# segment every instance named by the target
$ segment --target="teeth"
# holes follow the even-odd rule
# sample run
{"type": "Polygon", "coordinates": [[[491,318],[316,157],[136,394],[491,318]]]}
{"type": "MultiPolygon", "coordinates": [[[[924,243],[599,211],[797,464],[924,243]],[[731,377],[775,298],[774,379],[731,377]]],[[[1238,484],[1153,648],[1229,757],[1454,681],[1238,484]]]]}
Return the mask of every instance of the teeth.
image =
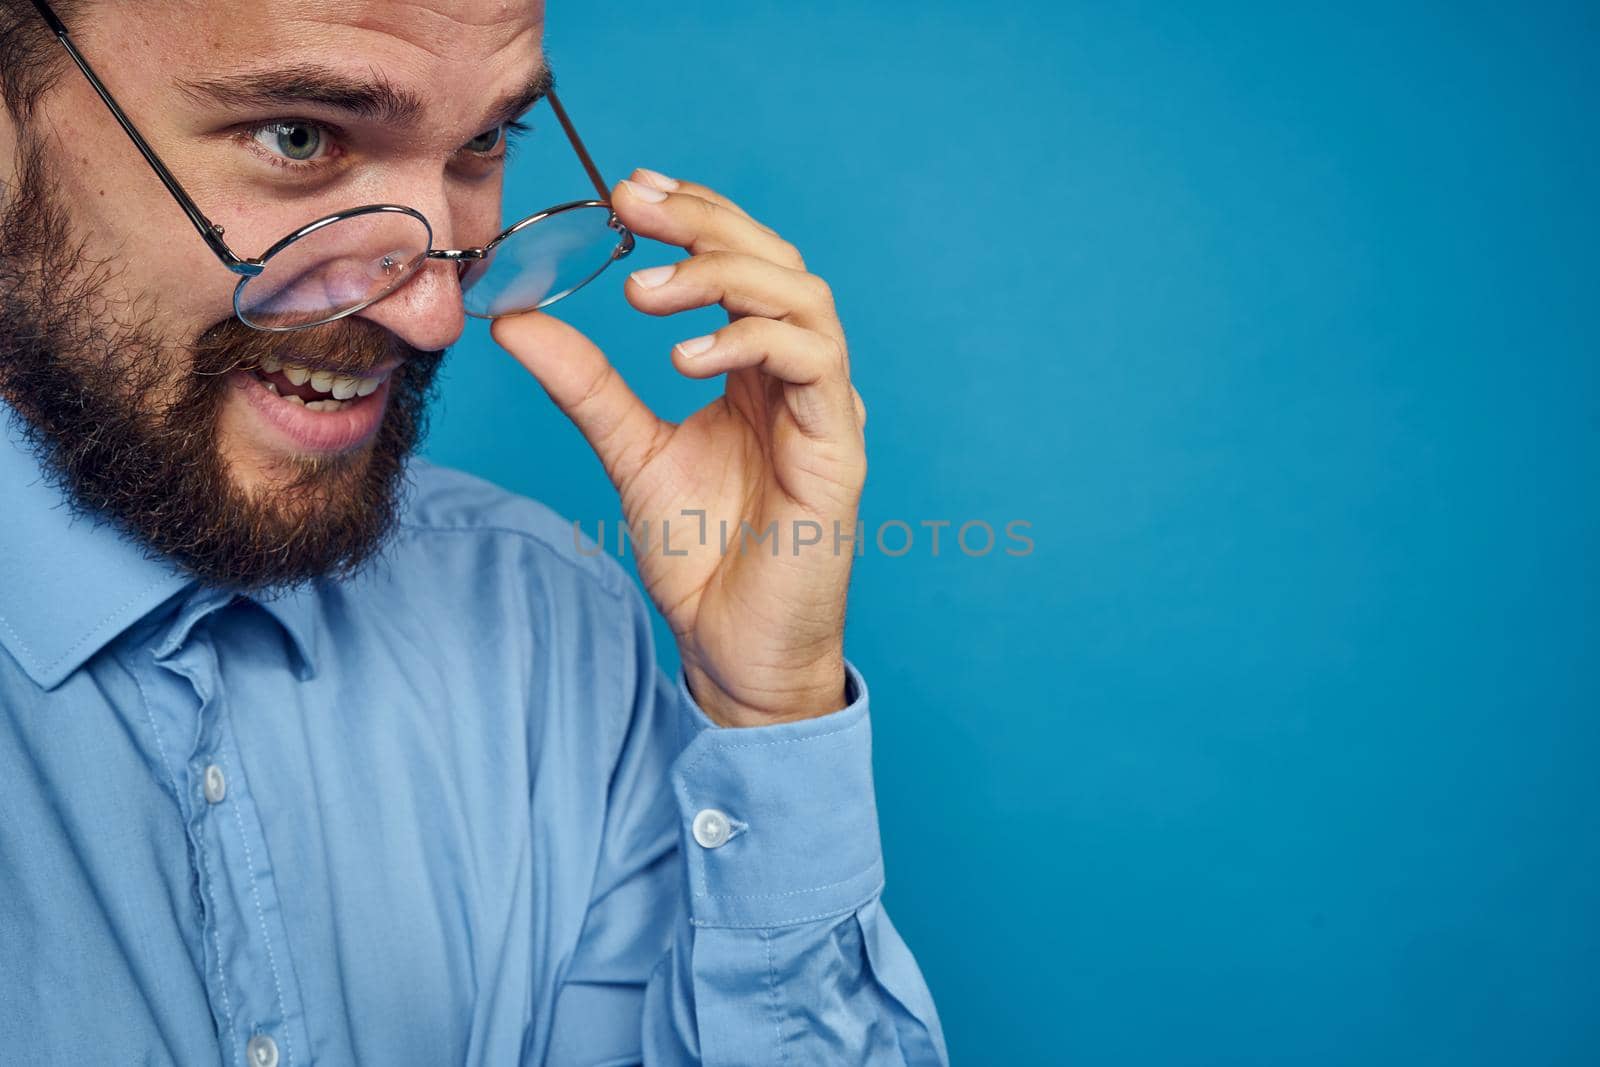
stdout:
{"type": "Polygon", "coordinates": [[[286,362],[275,356],[262,357],[259,364],[260,370],[268,374],[280,372],[295,386],[309,385],[318,392],[330,395],[307,401],[288,393],[282,393],[275,384],[268,382],[267,387],[285,399],[313,410],[330,412],[339,410],[345,402],[358,397],[366,397],[376,392],[387,376],[360,377],[313,369],[300,364],[286,362]]]}
{"type": "Polygon", "coordinates": [[[264,384],[269,391],[276,395],[280,393],[277,384],[267,380],[264,384]]]}

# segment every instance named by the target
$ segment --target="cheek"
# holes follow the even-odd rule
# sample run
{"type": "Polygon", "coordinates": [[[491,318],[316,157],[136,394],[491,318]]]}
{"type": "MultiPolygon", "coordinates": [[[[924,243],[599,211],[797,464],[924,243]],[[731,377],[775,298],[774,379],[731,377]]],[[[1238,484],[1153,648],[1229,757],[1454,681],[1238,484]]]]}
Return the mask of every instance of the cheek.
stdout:
{"type": "Polygon", "coordinates": [[[90,271],[96,294],[106,300],[108,311],[128,320],[155,319],[159,332],[167,336],[191,336],[232,314],[232,294],[237,279],[214,258],[176,202],[129,145],[112,145],[105,154],[133,156],[130,167],[99,165],[88,159],[75,159],[58,186],[58,199],[67,212],[75,240],[82,242],[81,270],[90,271]]]}
{"type": "Polygon", "coordinates": [[[165,240],[147,242],[142,253],[135,258],[142,261],[140,271],[144,278],[144,290],[169,335],[192,336],[217,323],[233,316],[232,296],[239,279],[219,263],[185,219],[181,228],[171,227],[165,240]]]}

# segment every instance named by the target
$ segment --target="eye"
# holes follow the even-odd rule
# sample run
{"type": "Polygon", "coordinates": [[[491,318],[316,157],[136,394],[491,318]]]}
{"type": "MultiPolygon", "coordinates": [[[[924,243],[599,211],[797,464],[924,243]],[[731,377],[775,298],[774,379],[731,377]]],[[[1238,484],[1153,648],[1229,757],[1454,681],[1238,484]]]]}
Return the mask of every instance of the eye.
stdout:
{"type": "Polygon", "coordinates": [[[253,135],[255,141],[269,151],[295,162],[308,162],[320,158],[326,151],[326,140],[323,129],[313,123],[300,121],[288,121],[267,124],[256,129],[253,135]]]}
{"type": "Polygon", "coordinates": [[[497,126],[481,133],[466,143],[463,147],[468,151],[480,154],[487,154],[499,147],[504,138],[505,126],[497,126]]]}

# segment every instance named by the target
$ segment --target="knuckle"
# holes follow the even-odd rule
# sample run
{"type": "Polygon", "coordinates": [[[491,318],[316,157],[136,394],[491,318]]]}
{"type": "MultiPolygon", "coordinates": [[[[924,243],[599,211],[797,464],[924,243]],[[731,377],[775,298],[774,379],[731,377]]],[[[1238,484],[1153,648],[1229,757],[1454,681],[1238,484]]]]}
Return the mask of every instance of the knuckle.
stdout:
{"type": "Polygon", "coordinates": [[[614,367],[608,363],[592,379],[578,399],[572,406],[572,410],[576,412],[590,407],[611,385],[617,373],[614,367]]]}
{"type": "Polygon", "coordinates": [[[729,338],[741,344],[760,345],[770,320],[755,316],[745,316],[734,320],[718,331],[719,335],[729,338]]]}
{"type": "Polygon", "coordinates": [[[724,249],[709,249],[692,257],[699,262],[703,268],[715,273],[719,273],[727,269],[734,261],[734,254],[724,249]]]}
{"type": "Polygon", "coordinates": [[[718,285],[726,273],[727,260],[724,254],[715,250],[697,250],[679,263],[679,272],[674,275],[674,280],[691,280],[701,286],[718,285]]]}
{"type": "Polygon", "coordinates": [[[838,339],[828,335],[824,335],[825,345],[825,350],[828,354],[832,366],[838,368],[847,367],[848,359],[848,353],[843,343],[838,339]]]}
{"type": "Polygon", "coordinates": [[[796,270],[802,271],[806,270],[805,260],[796,246],[786,240],[780,238],[777,242],[776,254],[782,264],[796,270]]]}
{"type": "Polygon", "coordinates": [[[723,215],[727,214],[726,210],[710,200],[697,196],[690,196],[688,200],[700,226],[708,228],[720,222],[723,215]]]}

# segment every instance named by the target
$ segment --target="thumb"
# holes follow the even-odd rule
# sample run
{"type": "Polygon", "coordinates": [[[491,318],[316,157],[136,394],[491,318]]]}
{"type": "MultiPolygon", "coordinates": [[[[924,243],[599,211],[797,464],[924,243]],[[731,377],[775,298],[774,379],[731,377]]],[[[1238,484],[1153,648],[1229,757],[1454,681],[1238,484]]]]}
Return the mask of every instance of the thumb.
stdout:
{"type": "Polygon", "coordinates": [[[594,450],[611,479],[619,488],[630,480],[648,458],[664,423],[638,398],[598,347],[574,327],[539,310],[494,319],[490,335],[536,378],[560,410],[570,418],[594,450]]]}

